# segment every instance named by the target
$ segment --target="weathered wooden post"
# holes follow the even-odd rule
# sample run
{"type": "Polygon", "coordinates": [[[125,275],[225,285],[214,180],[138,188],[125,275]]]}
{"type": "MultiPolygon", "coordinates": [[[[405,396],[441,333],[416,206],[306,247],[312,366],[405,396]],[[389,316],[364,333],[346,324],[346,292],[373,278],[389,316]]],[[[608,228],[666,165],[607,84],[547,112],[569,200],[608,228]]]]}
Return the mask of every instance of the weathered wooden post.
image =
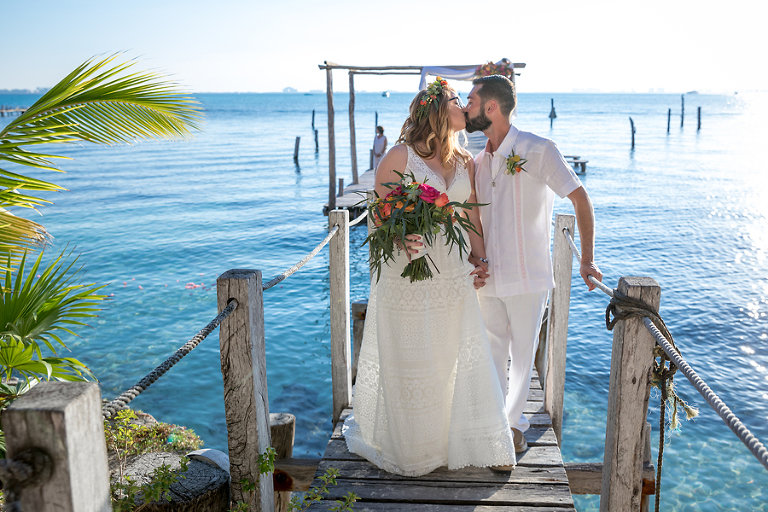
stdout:
{"type": "MultiPolygon", "coordinates": [[[[653,352],[655,341],[639,317],[631,317],[624,320],[619,320],[613,330],[613,342],[609,388],[609,395],[600,507],[601,512],[635,511],[640,509],[643,483],[642,477],[644,453],[644,435],[651,384],[650,379],[654,357],[653,352]]],[[[638,299],[653,309],[658,310],[660,302],[660,287],[654,279],[647,277],[621,277],[617,288],[619,292],[631,298],[638,299]]]]}
{"type": "MultiPolygon", "coordinates": [[[[2,427],[5,434],[8,459],[12,460],[29,449],[36,448],[46,453],[50,459],[50,477],[39,485],[24,488],[19,492],[22,510],[40,512],[111,512],[109,472],[101,406],[101,398],[98,384],[90,382],[41,382],[9,406],[2,414],[2,427]]],[[[4,482],[7,501],[10,482],[4,482]]]]}
{"type": "Polygon", "coordinates": [[[683,128],[684,122],[684,95],[685,94],[681,95],[681,122],[680,127],[683,128]]]}
{"type": "Polygon", "coordinates": [[[671,132],[670,131],[671,112],[671,108],[668,108],[668,112],[667,129],[667,133],[671,132]]]}
{"type": "Polygon", "coordinates": [[[330,321],[333,399],[333,423],[336,424],[343,410],[351,404],[350,311],[349,252],[349,210],[334,210],[329,213],[329,230],[338,225],[339,229],[329,242],[330,292],[330,321]]]}
{"type": "Polygon", "coordinates": [[[312,115],[312,129],[315,130],[315,111],[313,108],[312,115]]]}
{"type": "MultiPolygon", "coordinates": [[[[270,413],[269,417],[270,421],[270,433],[272,445],[276,452],[276,460],[288,458],[292,458],[295,434],[295,416],[287,413],[270,413]]],[[[291,498],[291,491],[275,490],[274,494],[275,508],[275,512],[287,512],[289,503],[291,498]]],[[[279,471],[275,471],[273,485],[277,488],[278,483],[281,483],[281,476],[282,480],[286,480],[284,472],[282,476],[279,471]]]]}
{"type": "Polygon", "coordinates": [[[297,136],[295,141],[294,156],[293,158],[295,162],[298,162],[299,149],[300,141],[300,137],[297,136]]]}
{"type": "Polygon", "coordinates": [[[342,197],[344,194],[344,182],[343,178],[339,178],[338,188],[338,192],[337,197],[342,197]]]}
{"type": "Polygon", "coordinates": [[[701,109],[700,105],[697,109],[697,131],[700,130],[701,126],[701,109]]]}
{"type": "Polygon", "coordinates": [[[557,116],[555,110],[554,104],[554,100],[555,99],[551,98],[551,110],[549,115],[550,121],[550,125],[552,128],[553,121],[557,116]]]}
{"type": "Polygon", "coordinates": [[[327,89],[327,105],[329,156],[329,194],[328,211],[336,209],[335,179],[336,181],[335,156],[335,135],[334,118],[333,97],[332,66],[325,60],[326,69],[327,89]]]}
{"type": "Polygon", "coordinates": [[[357,157],[356,148],[356,139],[354,115],[355,100],[354,81],[354,73],[351,69],[349,72],[349,114],[350,134],[351,156],[352,178],[352,184],[358,184],[358,179],[357,157]]]}
{"type": "Polygon", "coordinates": [[[319,152],[318,129],[314,129],[314,133],[315,149],[316,153],[319,152]]]}
{"type": "Polygon", "coordinates": [[[542,380],[544,384],[544,407],[551,417],[558,444],[562,446],[562,428],[567,339],[571,283],[572,275],[573,257],[570,246],[563,231],[566,227],[573,237],[576,218],[572,215],[557,215],[555,221],[555,229],[553,249],[553,267],[555,279],[555,287],[550,294],[548,317],[545,375],[542,380]]]}
{"type": "Polygon", "coordinates": [[[224,384],[224,400],[227,428],[230,463],[231,495],[233,502],[244,501],[255,512],[272,512],[274,508],[273,481],[271,475],[259,475],[258,457],[271,445],[266,369],[263,292],[261,270],[235,269],[226,272],[217,279],[217,294],[218,310],[222,311],[234,298],[239,305],[220,325],[220,344],[221,368],[224,384]],[[243,492],[242,480],[260,483],[252,493],[243,492]]]}
{"type": "Polygon", "coordinates": [[[370,158],[369,165],[369,169],[373,169],[374,167],[374,151],[372,148],[370,151],[370,158]]]}
{"type": "Polygon", "coordinates": [[[375,128],[378,127],[378,113],[379,112],[375,111],[375,128]]]}
{"type": "Polygon", "coordinates": [[[634,149],[635,145],[635,132],[636,132],[633,120],[630,116],[629,118],[631,125],[631,148],[634,149]]]}

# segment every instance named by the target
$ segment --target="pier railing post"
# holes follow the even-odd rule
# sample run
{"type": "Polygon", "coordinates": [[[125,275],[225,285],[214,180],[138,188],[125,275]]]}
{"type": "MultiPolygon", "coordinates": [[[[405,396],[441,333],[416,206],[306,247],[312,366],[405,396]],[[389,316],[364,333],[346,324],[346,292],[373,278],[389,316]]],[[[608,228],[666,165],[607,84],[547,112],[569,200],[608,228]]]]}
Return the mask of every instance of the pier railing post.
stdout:
{"type": "Polygon", "coordinates": [[[353,184],[358,184],[358,170],[356,146],[356,139],[354,115],[355,102],[354,79],[354,72],[350,70],[349,73],[349,94],[350,98],[349,103],[350,142],[351,150],[352,183],[353,184]]]}
{"type": "MultiPolygon", "coordinates": [[[[39,467],[45,475],[38,484],[22,488],[20,492],[21,509],[26,511],[47,512],[111,512],[109,473],[101,407],[101,398],[98,384],[90,382],[42,382],[34,387],[3,411],[2,426],[5,434],[8,460],[23,458],[23,452],[35,448],[46,453],[50,459],[39,467]]],[[[8,493],[11,482],[4,482],[7,504],[9,498],[8,493]]]]}
{"type": "MultiPolygon", "coordinates": [[[[643,483],[642,476],[645,441],[644,437],[650,390],[650,379],[653,362],[654,339],[645,327],[640,317],[632,317],[618,321],[613,330],[613,342],[609,388],[609,395],[600,507],[600,512],[636,511],[640,509],[643,483]]],[[[654,279],[647,277],[621,277],[617,290],[631,298],[638,299],[657,311],[660,303],[660,287],[654,279]]]]}
{"type": "Polygon", "coordinates": [[[335,226],[339,227],[338,231],[331,239],[329,243],[330,291],[330,324],[332,367],[333,409],[333,423],[336,424],[343,410],[351,404],[351,368],[350,345],[350,288],[349,265],[349,210],[334,210],[329,213],[329,230],[335,226]]]}
{"type": "Polygon", "coordinates": [[[230,463],[231,495],[233,502],[244,501],[252,512],[272,512],[274,508],[273,480],[271,475],[259,475],[258,457],[271,445],[266,368],[263,292],[261,270],[235,269],[226,272],[217,279],[218,311],[223,310],[233,298],[239,305],[220,325],[220,337],[221,370],[224,382],[224,400],[230,463]],[[241,480],[260,483],[252,493],[243,492],[241,480]]]}
{"type": "Polygon", "coordinates": [[[575,219],[574,215],[556,215],[553,248],[553,268],[555,279],[555,287],[550,294],[546,343],[544,376],[540,376],[544,385],[544,407],[551,417],[558,444],[562,447],[562,429],[566,360],[567,338],[573,259],[573,255],[563,229],[568,229],[572,237],[574,233],[575,219]]]}
{"type": "MultiPolygon", "coordinates": [[[[328,131],[329,155],[329,198],[328,207],[329,211],[336,209],[336,192],[335,194],[336,178],[335,139],[334,111],[332,69],[331,67],[326,67],[327,91],[327,109],[328,131]]],[[[324,64],[328,65],[327,60],[324,64]]]]}

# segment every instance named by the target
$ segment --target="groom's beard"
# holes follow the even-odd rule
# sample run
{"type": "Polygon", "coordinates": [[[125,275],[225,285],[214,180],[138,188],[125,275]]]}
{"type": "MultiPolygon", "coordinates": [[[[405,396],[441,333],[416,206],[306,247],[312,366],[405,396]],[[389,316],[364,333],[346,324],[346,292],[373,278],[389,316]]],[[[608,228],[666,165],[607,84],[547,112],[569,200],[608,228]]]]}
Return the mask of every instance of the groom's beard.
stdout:
{"type": "Polygon", "coordinates": [[[483,110],[481,110],[480,114],[476,117],[474,119],[470,119],[468,113],[465,112],[465,119],[466,125],[465,129],[468,133],[472,133],[478,131],[483,131],[490,127],[492,123],[483,110]]]}

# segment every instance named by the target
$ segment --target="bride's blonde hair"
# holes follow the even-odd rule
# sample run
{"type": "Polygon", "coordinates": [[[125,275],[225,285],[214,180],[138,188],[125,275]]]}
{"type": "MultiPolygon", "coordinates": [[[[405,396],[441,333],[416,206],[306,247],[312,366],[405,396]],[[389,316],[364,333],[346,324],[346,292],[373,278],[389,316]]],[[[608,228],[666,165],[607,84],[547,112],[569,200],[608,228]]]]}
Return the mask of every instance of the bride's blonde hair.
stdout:
{"type": "Polygon", "coordinates": [[[459,133],[451,129],[449,115],[450,109],[449,92],[456,92],[452,87],[445,85],[433,101],[438,107],[434,108],[431,104],[427,106],[428,115],[424,116],[421,100],[427,93],[426,89],[419,91],[411,103],[409,109],[409,115],[406,119],[401,130],[397,143],[403,143],[412,147],[419,156],[424,159],[429,159],[435,156],[437,149],[435,142],[439,141],[441,146],[440,160],[444,166],[450,166],[459,162],[466,165],[471,158],[470,152],[461,147],[458,137],[459,133]],[[418,112],[421,106],[423,115],[418,112]]]}

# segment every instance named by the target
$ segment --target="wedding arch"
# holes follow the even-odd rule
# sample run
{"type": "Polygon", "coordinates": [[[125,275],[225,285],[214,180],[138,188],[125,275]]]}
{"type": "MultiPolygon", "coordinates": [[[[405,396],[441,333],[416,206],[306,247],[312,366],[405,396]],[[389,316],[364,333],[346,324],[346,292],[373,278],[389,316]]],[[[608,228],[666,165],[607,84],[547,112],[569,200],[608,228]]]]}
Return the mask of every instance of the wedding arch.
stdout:
{"type": "MultiPolygon", "coordinates": [[[[354,86],[354,78],[355,74],[368,75],[420,75],[419,91],[425,88],[427,76],[440,76],[447,79],[458,80],[471,80],[476,76],[476,71],[485,65],[433,66],[353,66],[337,64],[326,60],[319,68],[326,71],[327,87],[328,120],[329,162],[329,194],[328,211],[336,208],[336,181],[334,105],[332,71],[336,69],[348,70],[349,80],[349,112],[352,174],[353,184],[358,184],[358,174],[354,116],[355,97],[354,86]]],[[[493,66],[505,66],[511,70],[509,78],[515,83],[515,76],[520,74],[514,70],[525,68],[526,63],[513,63],[507,59],[502,59],[493,66]]]]}

